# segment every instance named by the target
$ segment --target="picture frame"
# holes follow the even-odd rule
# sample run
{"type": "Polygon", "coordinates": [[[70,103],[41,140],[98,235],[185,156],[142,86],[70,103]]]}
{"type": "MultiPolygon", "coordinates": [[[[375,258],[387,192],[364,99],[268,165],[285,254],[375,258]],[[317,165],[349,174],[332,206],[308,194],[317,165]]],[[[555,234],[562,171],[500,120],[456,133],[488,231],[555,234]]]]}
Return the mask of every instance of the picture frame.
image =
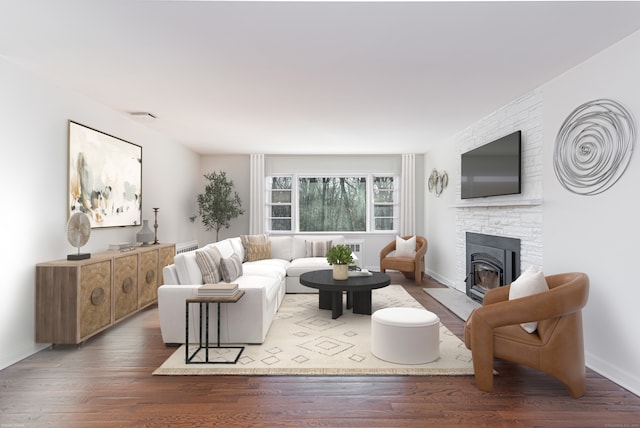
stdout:
{"type": "Polygon", "coordinates": [[[77,212],[85,212],[90,220],[91,228],[137,226],[141,225],[142,203],[142,147],[135,144],[69,120],[68,129],[68,209],[67,218],[77,212]]]}

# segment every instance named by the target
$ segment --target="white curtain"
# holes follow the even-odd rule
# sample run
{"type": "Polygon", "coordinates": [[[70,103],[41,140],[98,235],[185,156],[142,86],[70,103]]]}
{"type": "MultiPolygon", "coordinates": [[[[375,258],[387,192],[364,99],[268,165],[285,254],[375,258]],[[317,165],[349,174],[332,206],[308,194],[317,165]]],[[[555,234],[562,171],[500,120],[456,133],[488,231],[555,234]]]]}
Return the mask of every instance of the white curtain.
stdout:
{"type": "Polygon", "coordinates": [[[249,234],[260,234],[265,232],[265,173],[264,175],[265,167],[264,154],[251,154],[250,161],[250,200],[249,205],[250,227],[249,234]]]}
{"type": "Polygon", "coordinates": [[[400,236],[415,235],[415,154],[402,154],[402,161],[400,195],[400,223],[399,228],[400,236]]]}

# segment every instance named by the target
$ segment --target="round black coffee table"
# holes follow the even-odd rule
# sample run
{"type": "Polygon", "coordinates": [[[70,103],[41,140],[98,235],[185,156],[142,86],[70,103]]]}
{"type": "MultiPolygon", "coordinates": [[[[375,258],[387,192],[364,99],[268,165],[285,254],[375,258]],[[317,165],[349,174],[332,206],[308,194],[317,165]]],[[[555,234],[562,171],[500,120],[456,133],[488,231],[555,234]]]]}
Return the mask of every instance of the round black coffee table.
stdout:
{"type": "Polygon", "coordinates": [[[332,309],[332,319],[336,319],[343,313],[342,304],[342,292],[347,291],[347,309],[353,308],[353,313],[370,315],[372,310],[371,303],[371,291],[374,289],[382,288],[390,284],[390,278],[385,274],[373,271],[371,276],[354,276],[344,280],[333,280],[333,270],[319,270],[303,273],[300,277],[300,284],[312,288],[319,290],[319,309],[332,309]]]}

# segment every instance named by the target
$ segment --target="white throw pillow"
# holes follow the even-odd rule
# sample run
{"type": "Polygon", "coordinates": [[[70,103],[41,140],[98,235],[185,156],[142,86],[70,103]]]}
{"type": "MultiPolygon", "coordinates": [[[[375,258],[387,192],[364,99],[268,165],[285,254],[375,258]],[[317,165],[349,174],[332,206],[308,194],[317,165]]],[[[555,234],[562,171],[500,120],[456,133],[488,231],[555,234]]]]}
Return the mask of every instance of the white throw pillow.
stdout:
{"type": "Polygon", "coordinates": [[[414,258],[416,254],[416,237],[414,236],[406,240],[399,236],[396,236],[396,246],[395,257],[403,257],[414,258]]]}
{"type": "MultiPolygon", "coordinates": [[[[511,285],[509,295],[509,300],[512,300],[529,296],[550,290],[549,289],[542,271],[538,271],[535,267],[531,266],[516,279],[511,285]]],[[[529,333],[536,332],[538,321],[523,323],[521,325],[523,329],[529,333]]]]}

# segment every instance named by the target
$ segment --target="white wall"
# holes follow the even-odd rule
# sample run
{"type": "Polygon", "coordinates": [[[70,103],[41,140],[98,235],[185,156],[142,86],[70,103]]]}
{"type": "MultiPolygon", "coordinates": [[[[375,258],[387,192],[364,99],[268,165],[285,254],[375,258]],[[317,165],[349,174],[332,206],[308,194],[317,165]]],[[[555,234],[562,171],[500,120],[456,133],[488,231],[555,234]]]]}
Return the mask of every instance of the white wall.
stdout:
{"type": "MultiPolygon", "coordinates": [[[[238,192],[241,202],[241,206],[245,211],[243,215],[231,221],[229,229],[221,229],[219,235],[220,240],[249,233],[249,227],[250,180],[250,155],[219,155],[217,156],[203,156],[201,160],[201,164],[199,168],[200,174],[200,181],[198,194],[203,193],[206,182],[204,175],[210,173],[224,171],[229,179],[233,181],[234,189],[238,192]]],[[[195,221],[199,229],[198,234],[200,245],[216,241],[216,231],[206,231],[199,216],[195,221]]]]}
{"type": "Polygon", "coordinates": [[[460,160],[455,144],[452,139],[439,145],[424,156],[425,164],[425,175],[427,179],[434,168],[439,172],[447,172],[449,183],[440,196],[425,189],[425,202],[424,207],[425,217],[425,235],[429,244],[425,260],[427,274],[444,284],[455,288],[456,283],[460,282],[456,274],[456,207],[456,187],[457,183],[456,174],[460,167],[460,160]]]}
{"type": "MultiPolygon", "coordinates": [[[[640,180],[640,159],[635,153],[626,172],[618,183],[602,194],[594,196],[578,196],[566,190],[558,183],[553,170],[553,154],[556,135],[565,118],[580,104],[599,98],[611,98],[626,105],[638,120],[640,116],[640,86],[637,82],[640,75],[640,31],[573,69],[518,99],[482,120],[469,126],[470,130],[495,127],[497,114],[500,121],[509,121],[511,114],[500,116],[501,111],[532,111],[522,107],[522,102],[532,96],[541,95],[541,119],[535,135],[541,134],[541,146],[535,148],[532,175],[540,182],[532,187],[534,191],[521,197],[535,199],[542,198],[541,213],[535,208],[505,208],[501,216],[506,218],[523,209],[533,214],[524,214],[524,221],[542,224],[542,238],[535,237],[539,250],[533,247],[531,264],[541,264],[546,274],[575,271],[582,271],[589,275],[591,283],[589,302],[583,312],[586,360],[587,366],[635,393],[640,395],[640,341],[635,340],[640,319],[640,293],[635,266],[639,254],[640,228],[638,217],[638,184],[640,180]]],[[[451,224],[452,204],[457,204],[453,189],[437,199],[427,194],[425,228],[430,245],[426,266],[431,275],[448,285],[461,289],[462,272],[455,264],[462,264],[460,251],[452,247],[452,242],[459,233],[451,224]]],[[[460,138],[466,130],[425,155],[426,171],[456,167],[459,175],[460,138]]],[[[494,228],[501,220],[499,215],[484,218],[486,228],[494,228]]],[[[495,208],[485,207],[474,213],[475,221],[495,208]]],[[[453,181],[459,196],[459,179],[456,174],[453,181]]],[[[516,221],[515,227],[527,228],[516,221]]]]}
{"type": "MultiPolygon", "coordinates": [[[[638,211],[640,172],[640,158],[637,153],[633,154],[629,167],[618,183],[602,194],[593,196],[578,196],[564,189],[556,179],[553,169],[553,154],[556,135],[564,120],[576,107],[585,102],[601,98],[609,98],[624,104],[635,117],[637,128],[640,124],[640,86],[638,82],[640,71],[640,32],[629,37],[544,86],[545,105],[544,198],[544,212],[545,272],[582,271],[590,276],[590,297],[584,313],[584,322],[586,357],[588,366],[636,393],[640,394],[640,343],[637,339],[640,322],[640,288],[637,269],[639,252],[640,230],[638,211]]],[[[639,148],[636,140],[635,151],[639,148]]]]}
{"type": "MultiPolygon", "coordinates": [[[[76,94],[70,93],[46,82],[17,67],[0,57],[0,138],[4,154],[1,158],[0,180],[2,184],[4,243],[1,247],[3,266],[0,306],[0,369],[10,365],[46,346],[35,342],[35,265],[40,262],[64,258],[75,250],[66,240],[67,203],[68,123],[70,119],[142,146],[143,150],[143,218],[153,219],[152,207],[160,207],[158,237],[163,242],[180,242],[194,239],[193,229],[188,220],[189,214],[185,201],[185,195],[196,194],[199,159],[197,155],[133,121],[124,114],[107,109],[76,94]]],[[[90,252],[106,250],[111,242],[134,241],[138,227],[93,229],[91,238],[83,250],[90,252]]]]}

